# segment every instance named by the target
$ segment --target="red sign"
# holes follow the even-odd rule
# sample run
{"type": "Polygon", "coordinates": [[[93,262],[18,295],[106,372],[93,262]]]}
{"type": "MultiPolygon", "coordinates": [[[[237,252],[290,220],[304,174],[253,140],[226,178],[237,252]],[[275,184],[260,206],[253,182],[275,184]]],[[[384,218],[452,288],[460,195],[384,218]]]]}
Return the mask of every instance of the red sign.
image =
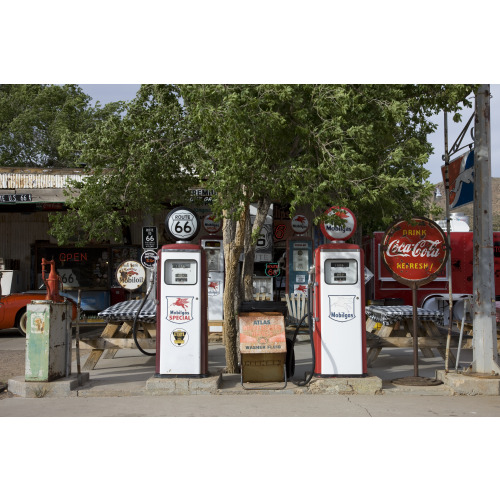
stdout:
{"type": "Polygon", "coordinates": [[[385,265],[392,271],[394,279],[405,284],[421,285],[434,280],[444,265],[448,256],[448,247],[445,234],[435,222],[425,218],[415,218],[410,221],[398,221],[389,228],[385,234],[382,245],[382,253],[385,265]]]}

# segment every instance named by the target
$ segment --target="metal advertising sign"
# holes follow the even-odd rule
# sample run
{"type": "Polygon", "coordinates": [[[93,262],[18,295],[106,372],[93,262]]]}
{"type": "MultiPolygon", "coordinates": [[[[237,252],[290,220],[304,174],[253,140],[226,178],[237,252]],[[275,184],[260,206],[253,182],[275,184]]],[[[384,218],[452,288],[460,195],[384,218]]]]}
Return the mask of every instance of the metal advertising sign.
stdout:
{"type": "Polygon", "coordinates": [[[333,206],[324,213],[327,215],[334,214],[345,220],[345,225],[338,225],[322,222],[320,225],[320,229],[326,238],[331,241],[340,240],[347,240],[353,235],[356,230],[357,222],[354,213],[350,210],[344,207],[333,206]]]}
{"type": "Polygon", "coordinates": [[[155,250],[158,248],[158,244],[157,227],[153,226],[143,226],[142,231],[142,245],[143,249],[150,249],[155,250]]]}
{"type": "Polygon", "coordinates": [[[434,280],[445,264],[448,257],[448,247],[445,235],[440,227],[434,222],[426,218],[421,217],[406,221],[402,220],[395,223],[386,231],[382,244],[382,254],[384,263],[391,272],[395,280],[414,288],[434,280]]]}
{"type": "Polygon", "coordinates": [[[279,313],[267,312],[251,312],[249,313],[241,313],[239,317],[240,341],[240,349],[242,354],[254,354],[286,352],[286,343],[284,319],[283,315],[279,313]]]}
{"type": "Polygon", "coordinates": [[[150,269],[154,268],[156,262],[158,258],[158,254],[153,250],[147,250],[141,254],[141,264],[145,267],[150,269]]]}
{"type": "Polygon", "coordinates": [[[135,261],[126,261],[121,263],[117,270],[116,275],[117,281],[122,288],[129,290],[135,290],[141,287],[145,281],[146,276],[145,269],[139,262],[135,261]]]}
{"type": "Polygon", "coordinates": [[[213,214],[209,214],[204,217],[203,222],[203,226],[206,232],[213,234],[219,232],[222,226],[222,222],[220,221],[216,221],[214,216],[213,214]]]}
{"type": "Polygon", "coordinates": [[[291,221],[291,226],[294,232],[298,234],[301,234],[306,232],[309,226],[309,222],[306,216],[304,215],[296,215],[291,221]]]}
{"type": "MultiPolygon", "coordinates": [[[[454,209],[473,202],[474,192],[474,149],[454,160],[448,165],[449,181],[449,201],[450,209],[454,209]]],[[[441,167],[445,186],[446,184],[446,166],[441,167]]]]}

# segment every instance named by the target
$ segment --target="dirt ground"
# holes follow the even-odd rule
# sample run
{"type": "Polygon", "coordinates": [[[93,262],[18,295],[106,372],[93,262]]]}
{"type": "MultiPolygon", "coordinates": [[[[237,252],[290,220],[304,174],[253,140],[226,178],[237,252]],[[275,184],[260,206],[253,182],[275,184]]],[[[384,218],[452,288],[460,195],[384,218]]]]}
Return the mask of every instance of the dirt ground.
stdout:
{"type": "MultiPolygon", "coordinates": [[[[10,397],[15,397],[13,394],[7,391],[7,384],[9,379],[16,376],[24,375],[25,371],[25,350],[0,350],[0,400],[10,397]]],[[[83,359],[90,351],[80,350],[80,358],[83,359]]],[[[73,349],[72,358],[74,362],[76,358],[75,349],[73,349]]]]}
{"type": "Polygon", "coordinates": [[[8,379],[17,376],[23,375],[25,370],[25,350],[8,350],[0,352],[0,399],[4,399],[8,397],[14,397],[11,393],[7,391],[7,387],[3,390],[1,389],[7,385],[8,379]]]}

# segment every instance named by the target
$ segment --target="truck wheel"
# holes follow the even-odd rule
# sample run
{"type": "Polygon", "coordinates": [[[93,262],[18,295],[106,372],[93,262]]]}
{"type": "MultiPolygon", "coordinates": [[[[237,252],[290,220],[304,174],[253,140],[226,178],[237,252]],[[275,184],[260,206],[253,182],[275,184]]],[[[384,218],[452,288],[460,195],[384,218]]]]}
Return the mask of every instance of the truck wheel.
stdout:
{"type": "Polygon", "coordinates": [[[26,336],[27,332],[27,312],[26,308],[22,308],[18,313],[16,317],[15,325],[21,335],[26,336]]]}

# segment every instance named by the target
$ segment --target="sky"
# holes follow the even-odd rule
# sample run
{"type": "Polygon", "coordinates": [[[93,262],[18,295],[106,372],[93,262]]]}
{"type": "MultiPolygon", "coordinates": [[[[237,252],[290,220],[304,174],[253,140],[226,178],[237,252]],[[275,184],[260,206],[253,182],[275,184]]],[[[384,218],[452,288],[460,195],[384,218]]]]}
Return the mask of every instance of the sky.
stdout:
{"type": "MultiPolygon", "coordinates": [[[[492,177],[500,177],[500,85],[492,84],[490,88],[491,97],[490,101],[491,157],[492,177]]],[[[89,85],[80,85],[84,92],[93,98],[94,102],[99,101],[103,104],[119,100],[132,100],[140,86],[139,84],[91,84],[89,85]]],[[[441,167],[444,163],[441,158],[444,153],[444,114],[440,113],[433,118],[434,123],[438,124],[437,130],[428,138],[434,148],[434,152],[425,167],[430,171],[429,181],[435,184],[442,181],[441,167]]],[[[448,115],[448,143],[450,149],[472,114],[473,109],[466,108],[460,123],[453,122],[452,115],[448,115]]],[[[462,142],[462,146],[472,142],[469,128],[462,142]]],[[[468,150],[463,149],[456,154],[453,158],[460,156],[468,150]]]]}

